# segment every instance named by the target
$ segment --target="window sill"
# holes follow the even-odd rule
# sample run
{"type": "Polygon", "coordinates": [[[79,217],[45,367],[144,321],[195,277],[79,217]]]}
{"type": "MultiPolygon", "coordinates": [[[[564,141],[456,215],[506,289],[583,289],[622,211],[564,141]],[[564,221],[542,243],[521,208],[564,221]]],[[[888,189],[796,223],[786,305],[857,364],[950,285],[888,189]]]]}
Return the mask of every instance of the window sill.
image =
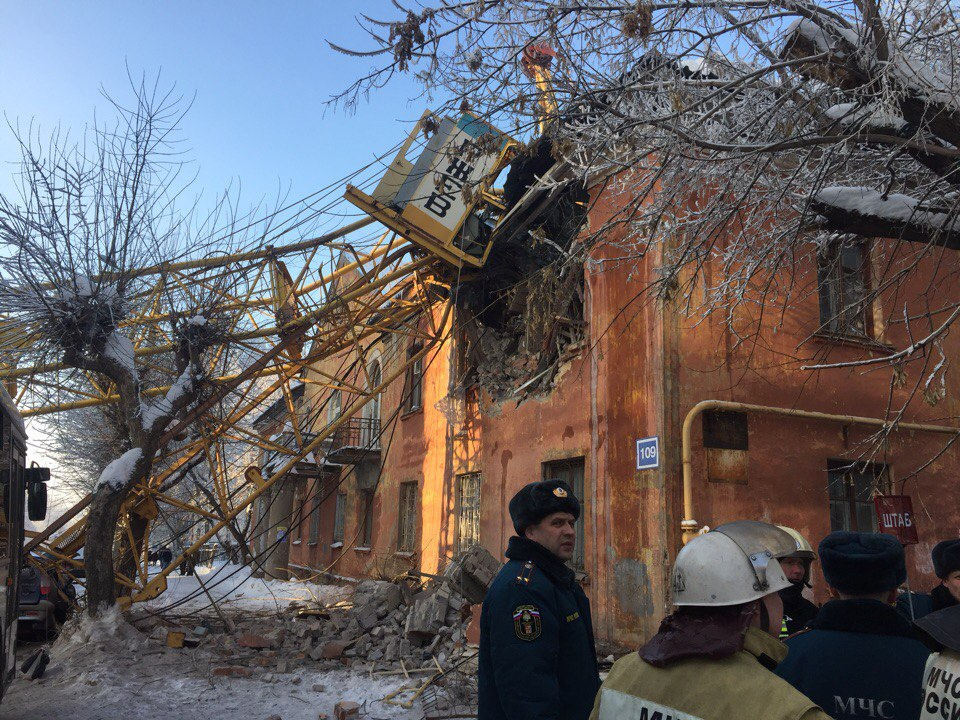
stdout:
{"type": "Polygon", "coordinates": [[[299,539],[295,540],[294,540],[290,543],[293,545],[298,545],[302,544],[302,541],[299,539]]]}
{"type": "Polygon", "coordinates": [[[331,544],[330,547],[332,549],[338,549],[343,547],[343,543],[341,540],[340,542],[336,542],[331,544]]]}
{"type": "Polygon", "coordinates": [[[410,558],[414,557],[415,553],[410,551],[397,551],[393,554],[397,557],[404,558],[410,558]]]}
{"type": "Polygon", "coordinates": [[[866,336],[852,335],[838,333],[818,332],[811,336],[817,341],[822,343],[869,349],[877,352],[886,353],[890,353],[894,352],[894,348],[887,344],[866,336]]]}
{"type": "Polygon", "coordinates": [[[319,542],[315,541],[311,541],[307,543],[310,546],[317,546],[319,542]]]}
{"type": "Polygon", "coordinates": [[[404,412],[400,417],[401,420],[405,420],[415,415],[423,413],[423,406],[413,408],[404,412]]]}
{"type": "Polygon", "coordinates": [[[354,551],[357,552],[364,553],[368,553],[372,552],[370,547],[362,546],[357,546],[359,547],[354,547],[354,551]]]}

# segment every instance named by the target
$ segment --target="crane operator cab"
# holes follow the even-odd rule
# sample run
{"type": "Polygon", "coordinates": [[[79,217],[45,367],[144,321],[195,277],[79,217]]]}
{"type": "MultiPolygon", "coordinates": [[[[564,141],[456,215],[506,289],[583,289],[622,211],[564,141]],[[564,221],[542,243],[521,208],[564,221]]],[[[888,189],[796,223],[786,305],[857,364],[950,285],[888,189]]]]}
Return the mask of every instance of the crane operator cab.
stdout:
{"type": "Polygon", "coordinates": [[[383,224],[427,251],[458,267],[482,267],[490,251],[492,231],[504,212],[503,204],[491,185],[509,160],[516,142],[490,125],[469,113],[463,113],[458,119],[438,118],[427,110],[411,132],[371,195],[349,184],[344,198],[383,224]],[[419,156],[409,159],[419,149],[419,156]]]}

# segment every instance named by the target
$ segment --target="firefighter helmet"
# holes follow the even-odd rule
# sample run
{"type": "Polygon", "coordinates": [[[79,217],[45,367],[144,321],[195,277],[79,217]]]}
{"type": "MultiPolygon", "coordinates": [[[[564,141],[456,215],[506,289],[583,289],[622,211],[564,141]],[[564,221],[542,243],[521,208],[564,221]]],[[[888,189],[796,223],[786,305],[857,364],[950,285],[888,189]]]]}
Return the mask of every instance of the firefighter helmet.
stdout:
{"type": "Polygon", "coordinates": [[[794,545],[791,537],[773,525],[757,521],[738,521],[720,526],[709,532],[694,538],[680,550],[673,567],[673,601],[676,606],[732,606],[750,602],[791,586],[775,557],[794,545]]]}

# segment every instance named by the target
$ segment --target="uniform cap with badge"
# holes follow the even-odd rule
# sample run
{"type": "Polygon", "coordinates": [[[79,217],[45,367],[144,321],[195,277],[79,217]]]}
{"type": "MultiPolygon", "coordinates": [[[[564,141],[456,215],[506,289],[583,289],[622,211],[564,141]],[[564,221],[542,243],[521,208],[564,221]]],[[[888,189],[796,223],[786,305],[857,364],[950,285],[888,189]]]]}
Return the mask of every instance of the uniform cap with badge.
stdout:
{"type": "Polygon", "coordinates": [[[509,502],[509,511],[517,534],[522,536],[525,529],[538,523],[547,516],[557,512],[566,512],[572,514],[576,520],[580,515],[580,504],[567,483],[556,478],[528,483],[509,502]]]}

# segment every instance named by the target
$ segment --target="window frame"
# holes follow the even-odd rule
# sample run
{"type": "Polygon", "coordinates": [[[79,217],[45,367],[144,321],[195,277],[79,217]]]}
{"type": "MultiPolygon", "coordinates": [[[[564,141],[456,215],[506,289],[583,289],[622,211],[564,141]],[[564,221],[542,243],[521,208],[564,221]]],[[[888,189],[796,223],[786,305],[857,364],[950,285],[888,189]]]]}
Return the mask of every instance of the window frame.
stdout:
{"type": "Polygon", "coordinates": [[[874,329],[872,308],[868,300],[871,290],[870,246],[866,241],[845,238],[832,241],[817,253],[817,284],[820,331],[829,335],[864,340],[873,339],[874,329]],[[859,268],[845,267],[844,262],[845,253],[856,251],[860,258],[859,268]],[[858,275],[859,283],[849,280],[858,275]],[[850,322],[852,317],[858,322],[850,322]],[[855,293],[856,299],[850,300],[855,293]]]}
{"type": "Polygon", "coordinates": [[[333,545],[339,544],[342,545],[344,541],[345,535],[346,504],[347,496],[346,492],[337,492],[336,494],[332,540],[333,545]]]}
{"type": "Polygon", "coordinates": [[[408,553],[414,552],[416,548],[417,512],[417,504],[419,485],[418,481],[407,481],[399,484],[398,497],[398,523],[397,552],[408,553]]]}
{"type": "Polygon", "coordinates": [[[460,554],[470,546],[465,544],[464,524],[465,514],[464,501],[465,497],[464,488],[465,481],[475,481],[476,490],[471,508],[471,525],[475,528],[475,532],[471,532],[471,544],[480,544],[480,525],[482,505],[482,472],[476,472],[457,474],[455,487],[456,491],[455,506],[456,528],[454,546],[454,554],[460,554]]]}
{"type": "Polygon", "coordinates": [[[858,532],[878,532],[878,526],[873,498],[878,489],[884,493],[889,492],[891,486],[890,465],[882,463],[865,463],[840,459],[828,459],[827,464],[827,496],[831,531],[842,530],[850,530],[858,532]],[[861,487],[860,495],[864,489],[870,492],[870,496],[862,499],[858,494],[858,479],[866,479],[873,478],[865,489],[861,487]],[[871,518],[870,527],[861,527],[860,511],[864,511],[871,518]],[[835,522],[840,513],[835,512],[841,508],[844,516],[841,523],[835,522]],[[842,494],[836,491],[842,482],[842,494]]]}
{"type": "Polygon", "coordinates": [[[313,485],[314,492],[310,497],[310,512],[309,523],[308,544],[315,545],[319,543],[320,531],[320,522],[322,498],[322,489],[320,480],[314,480],[313,485]]]}
{"type": "Polygon", "coordinates": [[[586,522],[585,490],[586,484],[586,459],[584,455],[574,457],[542,462],[541,464],[542,480],[559,479],[568,483],[580,505],[580,515],[575,524],[576,534],[576,541],[574,554],[570,561],[570,565],[577,571],[586,572],[586,561],[585,544],[586,532],[585,528],[586,522]],[[578,477],[573,471],[577,469],[581,470],[578,477]],[[571,478],[577,478],[576,482],[571,482],[571,478]]]}
{"type": "MultiPolygon", "coordinates": [[[[408,414],[419,411],[423,408],[423,357],[409,364],[406,373],[406,384],[404,400],[404,412],[408,414]]],[[[408,349],[407,354],[408,360],[421,351],[423,346],[419,343],[414,343],[408,349]]]]}
{"type": "Polygon", "coordinates": [[[358,547],[367,548],[371,548],[373,543],[373,530],[374,520],[373,513],[374,507],[375,491],[371,489],[359,490],[359,498],[361,505],[359,519],[362,525],[359,537],[361,541],[358,547]]]}

